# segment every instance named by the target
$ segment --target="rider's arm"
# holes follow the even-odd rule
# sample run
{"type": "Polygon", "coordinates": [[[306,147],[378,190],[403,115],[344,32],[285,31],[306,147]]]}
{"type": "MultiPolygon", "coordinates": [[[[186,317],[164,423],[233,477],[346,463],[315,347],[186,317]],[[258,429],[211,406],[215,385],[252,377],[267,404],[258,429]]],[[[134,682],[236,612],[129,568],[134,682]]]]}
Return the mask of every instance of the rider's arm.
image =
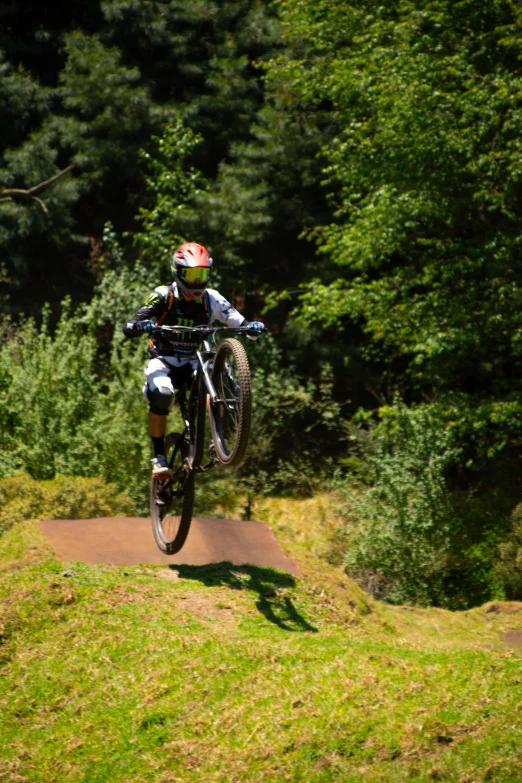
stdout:
{"type": "Polygon", "coordinates": [[[210,321],[218,320],[231,327],[246,326],[253,326],[252,332],[246,336],[250,339],[257,340],[259,336],[265,329],[264,325],[258,321],[250,322],[246,319],[220,294],[216,290],[208,289],[211,312],[211,317],[210,321]]]}
{"type": "Polygon", "coordinates": [[[153,291],[138,310],[134,316],[123,326],[123,331],[126,336],[132,338],[137,336],[141,333],[137,325],[140,321],[146,321],[150,320],[155,321],[165,312],[168,306],[168,286],[160,286],[153,291]]]}
{"type": "Polygon", "coordinates": [[[208,289],[210,307],[211,311],[211,315],[210,322],[217,320],[231,327],[247,326],[249,322],[220,294],[216,290],[208,289]]]}

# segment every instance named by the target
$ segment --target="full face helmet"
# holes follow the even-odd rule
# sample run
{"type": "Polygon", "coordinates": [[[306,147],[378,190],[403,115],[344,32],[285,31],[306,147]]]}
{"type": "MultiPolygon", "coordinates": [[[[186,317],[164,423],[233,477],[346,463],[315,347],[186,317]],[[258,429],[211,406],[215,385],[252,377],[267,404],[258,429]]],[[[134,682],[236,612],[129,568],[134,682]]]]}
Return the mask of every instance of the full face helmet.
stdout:
{"type": "Polygon", "coordinates": [[[174,252],[172,262],[172,270],[175,281],[182,292],[192,299],[202,297],[209,282],[211,267],[213,262],[206,248],[199,244],[191,242],[182,245],[174,252]]]}

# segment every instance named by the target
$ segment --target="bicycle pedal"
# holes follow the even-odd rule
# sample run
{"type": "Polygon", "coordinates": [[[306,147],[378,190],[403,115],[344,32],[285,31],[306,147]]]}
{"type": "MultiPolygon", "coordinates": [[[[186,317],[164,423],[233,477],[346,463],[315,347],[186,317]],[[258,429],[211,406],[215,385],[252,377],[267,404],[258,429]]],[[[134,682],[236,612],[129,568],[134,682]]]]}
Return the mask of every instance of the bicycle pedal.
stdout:
{"type": "Polygon", "coordinates": [[[209,452],[209,462],[202,466],[200,466],[200,472],[206,472],[214,466],[219,463],[218,459],[215,452],[215,448],[213,443],[211,443],[208,450],[209,452]]]}

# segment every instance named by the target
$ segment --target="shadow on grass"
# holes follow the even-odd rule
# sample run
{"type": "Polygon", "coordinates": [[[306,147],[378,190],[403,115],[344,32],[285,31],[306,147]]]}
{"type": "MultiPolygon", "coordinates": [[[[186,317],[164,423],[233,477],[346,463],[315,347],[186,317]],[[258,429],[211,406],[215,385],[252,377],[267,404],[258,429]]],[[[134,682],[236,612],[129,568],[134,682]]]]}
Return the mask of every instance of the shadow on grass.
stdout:
{"type": "Polygon", "coordinates": [[[290,575],[278,572],[271,569],[253,566],[235,566],[227,562],[202,566],[172,565],[169,567],[178,573],[180,578],[196,580],[207,586],[218,586],[225,585],[232,589],[239,590],[247,590],[258,594],[256,607],[268,620],[284,630],[294,632],[318,632],[317,628],[312,625],[298,612],[289,596],[282,594],[284,590],[295,586],[295,579],[290,575]]]}

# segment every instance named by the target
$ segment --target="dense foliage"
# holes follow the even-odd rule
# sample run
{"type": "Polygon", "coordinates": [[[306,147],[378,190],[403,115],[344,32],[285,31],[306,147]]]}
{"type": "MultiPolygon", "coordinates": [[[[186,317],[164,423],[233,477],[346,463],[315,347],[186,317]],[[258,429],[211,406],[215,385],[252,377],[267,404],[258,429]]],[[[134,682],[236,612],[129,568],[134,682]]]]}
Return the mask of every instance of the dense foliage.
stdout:
{"type": "Polygon", "coordinates": [[[299,59],[289,58],[283,65],[294,89],[307,101],[332,100],[341,130],[325,150],[328,182],[339,184],[335,220],[315,231],[320,250],[338,264],[340,277],[333,288],[317,280],[304,298],[302,318],[335,326],[344,316],[360,322],[371,341],[366,353],[387,363],[387,376],[414,389],[511,392],[510,376],[521,367],[521,276],[518,262],[521,242],[522,214],[520,210],[522,131],[520,55],[522,48],[520,16],[510,2],[448,4],[437,0],[419,5],[413,2],[387,3],[376,8],[373,3],[285,3],[292,37],[309,41],[299,59]]]}
{"type": "MultiPolygon", "coordinates": [[[[304,289],[295,315],[304,326],[315,324],[357,340],[357,352],[372,370],[371,389],[388,404],[398,388],[412,407],[409,422],[424,420],[421,430],[386,432],[387,409],[383,407],[376,442],[385,441],[370,458],[373,484],[358,511],[368,522],[349,553],[350,562],[373,572],[382,580],[384,594],[418,599],[433,575],[432,561],[443,582],[437,598],[433,581],[426,600],[439,602],[465,595],[464,601],[494,594],[493,562],[498,542],[506,532],[508,510],[498,502],[493,524],[484,494],[487,479],[498,481],[513,504],[517,497],[521,412],[521,278],[519,261],[521,228],[521,32],[519,11],[512,2],[414,2],[302,2],[283,0],[281,8],[292,50],[272,63],[270,72],[307,106],[331,105],[339,130],[323,147],[325,185],[331,192],[333,210],[329,221],[309,232],[325,262],[304,289]],[[410,465],[415,445],[433,441],[432,458],[410,465]],[[443,513],[425,505],[426,492],[431,501],[445,499],[443,513]],[[483,588],[469,586],[471,571],[480,572],[483,588]],[[437,477],[428,474],[438,453],[440,458],[437,477]],[[451,435],[452,448],[437,449],[451,435]],[[482,510],[474,503],[474,493],[483,499],[482,510]]],[[[490,498],[497,495],[498,486],[489,486],[490,498]]]]}
{"type": "Polygon", "coordinates": [[[5,477],[24,470],[39,479],[50,479],[58,472],[112,480],[144,509],[149,453],[140,388],[144,346],[125,343],[118,328],[152,284],[166,281],[171,247],[184,238],[208,244],[217,262],[214,284],[250,317],[265,315],[272,338],[252,351],[256,391],[256,447],[230,483],[217,473],[200,495],[200,508],[230,507],[240,495],[342,487],[348,567],[385,599],[463,606],[500,595],[522,596],[518,557],[520,526],[512,511],[520,501],[520,440],[522,436],[522,275],[519,262],[522,231],[522,33],[520,12],[512,1],[387,0],[377,6],[367,0],[227,0],[152,0],[146,3],[106,0],[87,4],[55,3],[52,8],[13,1],[0,12],[0,281],[4,314],[0,360],[1,472],[5,477]],[[72,164],[73,169],[39,194],[44,204],[12,191],[36,185],[72,164]]]}

